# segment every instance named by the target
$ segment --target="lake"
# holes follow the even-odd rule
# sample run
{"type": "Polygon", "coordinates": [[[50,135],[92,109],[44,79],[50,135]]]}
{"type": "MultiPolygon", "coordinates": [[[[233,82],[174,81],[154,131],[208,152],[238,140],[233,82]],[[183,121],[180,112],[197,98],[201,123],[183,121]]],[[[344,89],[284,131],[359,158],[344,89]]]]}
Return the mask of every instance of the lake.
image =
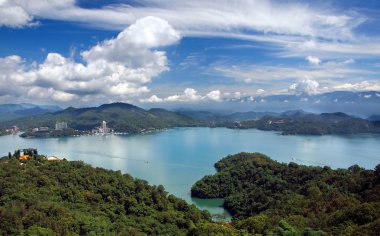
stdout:
{"type": "Polygon", "coordinates": [[[0,156],[4,156],[17,149],[30,147],[37,148],[41,154],[52,155],[71,160],[81,160],[94,166],[123,171],[137,178],[145,179],[150,183],[156,185],[162,184],[168,192],[195,204],[200,208],[209,210],[212,214],[229,214],[220,207],[222,199],[210,200],[192,199],[190,195],[191,186],[203,176],[215,173],[214,163],[229,154],[234,154],[240,152],[261,152],[280,162],[294,162],[307,165],[327,165],[333,168],[346,168],[354,164],[371,169],[380,163],[380,135],[366,134],[343,136],[283,136],[275,132],[251,129],[247,130],[235,130],[224,128],[178,128],[155,133],[139,135],[132,135],[86,136],[54,139],[25,139],[12,135],[0,137],[0,156]]]}

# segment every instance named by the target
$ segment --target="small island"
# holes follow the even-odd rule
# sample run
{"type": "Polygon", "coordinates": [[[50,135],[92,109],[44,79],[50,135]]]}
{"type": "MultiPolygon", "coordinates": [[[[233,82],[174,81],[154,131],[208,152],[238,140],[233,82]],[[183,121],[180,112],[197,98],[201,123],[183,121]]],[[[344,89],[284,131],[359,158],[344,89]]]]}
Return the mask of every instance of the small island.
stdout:
{"type": "Polygon", "coordinates": [[[380,230],[380,164],[376,166],[375,170],[367,170],[355,165],[345,169],[338,169],[334,170],[328,167],[304,166],[291,162],[287,164],[275,161],[260,153],[240,153],[235,155],[225,157],[215,164],[216,174],[204,177],[193,185],[191,191],[192,197],[207,198],[225,198],[224,207],[232,214],[234,227],[241,230],[247,230],[250,234],[277,235],[377,235],[380,230]]]}

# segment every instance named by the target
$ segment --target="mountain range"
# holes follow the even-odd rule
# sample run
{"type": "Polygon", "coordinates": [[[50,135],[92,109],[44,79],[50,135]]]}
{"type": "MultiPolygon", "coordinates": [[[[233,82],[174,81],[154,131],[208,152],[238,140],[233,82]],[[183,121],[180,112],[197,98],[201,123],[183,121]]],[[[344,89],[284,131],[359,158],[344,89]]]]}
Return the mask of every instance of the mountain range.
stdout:
{"type": "MultiPolygon", "coordinates": [[[[347,91],[337,91],[312,95],[310,94],[273,95],[265,96],[243,96],[239,98],[232,98],[224,99],[219,102],[205,102],[196,106],[196,110],[211,111],[214,113],[222,114],[226,115],[235,112],[247,112],[251,111],[260,112],[273,112],[280,113],[291,110],[303,110],[312,113],[329,113],[342,112],[354,116],[358,116],[362,118],[367,118],[376,115],[380,115],[380,92],[374,91],[357,92],[347,91]]],[[[182,111],[191,111],[195,110],[193,104],[170,105],[166,104],[162,104],[163,107],[167,109],[182,111]]]]}
{"type": "Polygon", "coordinates": [[[192,126],[198,126],[203,124],[202,122],[186,116],[173,112],[162,109],[154,109],[146,110],[130,104],[122,103],[113,103],[111,104],[105,104],[98,107],[80,108],[75,108],[71,107],[57,112],[28,116],[6,121],[0,123],[0,127],[4,128],[16,125],[23,130],[29,130],[35,127],[47,126],[48,127],[53,128],[56,122],[66,122],[70,128],[73,128],[79,130],[90,130],[101,125],[101,121],[106,121],[108,126],[118,132],[137,133],[147,130],[153,130],[173,127],[192,126]]]}
{"type": "Polygon", "coordinates": [[[45,105],[37,105],[25,103],[21,103],[23,104],[0,104],[0,122],[14,119],[27,116],[33,115],[37,115],[47,113],[54,112],[62,110],[63,109],[57,106],[45,105]]]}

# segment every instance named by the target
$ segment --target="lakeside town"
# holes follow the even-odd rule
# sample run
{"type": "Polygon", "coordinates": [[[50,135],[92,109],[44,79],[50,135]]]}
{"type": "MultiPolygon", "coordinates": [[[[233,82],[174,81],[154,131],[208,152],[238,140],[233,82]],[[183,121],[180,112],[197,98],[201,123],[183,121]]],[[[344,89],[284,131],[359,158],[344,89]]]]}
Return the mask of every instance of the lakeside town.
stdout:
{"type": "MultiPolygon", "coordinates": [[[[35,127],[25,131],[17,126],[13,126],[10,128],[6,129],[3,135],[18,135],[24,138],[40,138],[63,137],[71,137],[87,135],[127,135],[131,133],[127,132],[116,132],[113,128],[109,127],[107,121],[103,120],[100,125],[95,127],[90,130],[78,130],[73,128],[69,126],[67,122],[56,122],[53,128],[47,126],[43,126],[35,127]]],[[[163,129],[150,128],[146,129],[141,129],[139,133],[143,134],[158,131],[163,129]]]]}

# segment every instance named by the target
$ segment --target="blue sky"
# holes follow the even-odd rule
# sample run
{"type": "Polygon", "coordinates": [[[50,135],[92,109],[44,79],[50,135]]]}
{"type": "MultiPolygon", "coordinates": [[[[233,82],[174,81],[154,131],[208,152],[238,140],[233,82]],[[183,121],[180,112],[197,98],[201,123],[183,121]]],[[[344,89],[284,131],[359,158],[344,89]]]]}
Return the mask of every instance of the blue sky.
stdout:
{"type": "Polygon", "coordinates": [[[174,1],[145,0],[135,1],[117,0],[111,1],[95,0],[0,0],[0,103],[13,103],[24,102],[65,106],[83,106],[120,101],[149,106],[164,106],[168,104],[219,104],[231,100],[281,94],[317,94],[334,91],[380,91],[380,0],[325,1],[255,0],[174,1]]]}

